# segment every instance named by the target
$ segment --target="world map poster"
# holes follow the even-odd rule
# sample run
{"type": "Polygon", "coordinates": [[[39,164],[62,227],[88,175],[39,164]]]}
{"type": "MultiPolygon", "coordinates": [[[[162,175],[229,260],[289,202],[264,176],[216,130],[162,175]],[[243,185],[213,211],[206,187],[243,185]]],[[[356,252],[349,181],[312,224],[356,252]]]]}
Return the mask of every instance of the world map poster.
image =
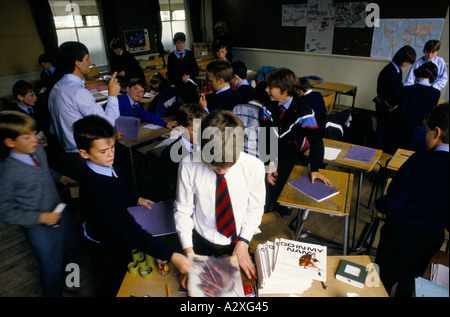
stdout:
{"type": "Polygon", "coordinates": [[[406,45],[412,46],[415,50],[418,57],[422,56],[425,43],[429,40],[440,40],[445,19],[437,18],[435,19],[379,19],[380,26],[374,28],[371,52],[371,57],[391,59],[400,48],[406,45]]]}

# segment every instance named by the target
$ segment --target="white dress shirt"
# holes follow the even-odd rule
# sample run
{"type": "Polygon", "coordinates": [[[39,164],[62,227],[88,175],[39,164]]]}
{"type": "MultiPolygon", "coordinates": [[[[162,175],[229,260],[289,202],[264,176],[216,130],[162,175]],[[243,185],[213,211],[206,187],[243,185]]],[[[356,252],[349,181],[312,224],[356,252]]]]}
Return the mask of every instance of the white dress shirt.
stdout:
{"type": "Polygon", "coordinates": [[[404,86],[413,85],[417,82],[413,71],[422,65],[427,62],[433,62],[438,68],[438,76],[434,82],[432,83],[432,87],[440,90],[446,86],[448,80],[447,67],[445,61],[442,57],[436,56],[430,60],[428,60],[423,56],[416,60],[411,67],[404,84],[404,86]]]}
{"type": "Polygon", "coordinates": [[[72,124],[78,120],[88,115],[98,115],[105,118],[114,126],[116,120],[120,115],[117,97],[109,96],[107,102],[105,110],[100,105],[95,102],[95,97],[86,89],[82,79],[72,74],[65,74],[62,79],[55,84],[49,96],[48,105],[52,120],[51,132],[56,134],[65,152],[74,153],[78,151],[73,135],[72,124]]]}
{"type": "MultiPolygon", "coordinates": [[[[177,198],[174,205],[175,211],[175,224],[183,249],[193,246],[192,237],[193,228],[203,237],[212,243],[220,245],[227,245],[231,243],[231,238],[227,238],[216,230],[215,208],[216,173],[210,166],[200,160],[201,151],[186,157],[180,163],[178,173],[177,198]]],[[[265,171],[263,163],[254,156],[241,152],[238,160],[227,172],[225,176],[232,205],[236,224],[236,229],[238,236],[250,241],[255,233],[259,233],[259,227],[264,210],[265,198],[265,171]]]]}

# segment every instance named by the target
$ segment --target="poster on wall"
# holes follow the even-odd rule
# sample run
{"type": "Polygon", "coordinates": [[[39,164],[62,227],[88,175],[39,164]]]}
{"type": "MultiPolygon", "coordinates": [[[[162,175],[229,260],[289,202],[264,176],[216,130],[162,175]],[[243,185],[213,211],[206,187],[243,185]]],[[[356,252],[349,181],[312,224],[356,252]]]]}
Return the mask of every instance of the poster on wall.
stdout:
{"type": "Polygon", "coordinates": [[[125,42],[126,50],[132,53],[141,52],[150,50],[150,43],[147,29],[138,29],[140,30],[136,30],[124,31],[125,42]]]}
{"type": "Polygon", "coordinates": [[[305,48],[305,52],[331,54],[332,50],[334,30],[335,8],[333,5],[334,0],[308,0],[307,7],[307,20],[306,29],[305,48]]]}

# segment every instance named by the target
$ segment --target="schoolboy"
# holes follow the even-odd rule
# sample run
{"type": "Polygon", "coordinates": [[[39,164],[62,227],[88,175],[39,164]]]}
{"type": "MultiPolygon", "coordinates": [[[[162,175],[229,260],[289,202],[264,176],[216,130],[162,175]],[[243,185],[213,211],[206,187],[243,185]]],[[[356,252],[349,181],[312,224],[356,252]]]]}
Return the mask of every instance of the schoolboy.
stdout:
{"type": "Polygon", "coordinates": [[[41,88],[40,93],[44,93],[47,97],[56,82],[60,80],[63,74],[57,69],[54,64],[54,60],[51,54],[46,53],[42,53],[38,59],[38,63],[43,69],[40,74],[41,82],[41,88]]]}
{"type": "Polygon", "coordinates": [[[260,81],[255,88],[253,99],[244,104],[237,104],[232,111],[239,117],[243,124],[245,132],[243,151],[259,158],[259,148],[258,144],[260,129],[260,121],[262,110],[264,105],[271,101],[266,91],[267,83],[264,81],[260,81]]]}
{"type": "Polygon", "coordinates": [[[414,85],[416,78],[413,71],[423,64],[427,62],[433,62],[438,68],[438,77],[432,85],[436,89],[440,90],[444,88],[448,80],[447,68],[445,60],[442,57],[438,56],[439,50],[440,50],[441,42],[437,40],[430,40],[426,42],[423,50],[424,56],[415,61],[411,67],[407,77],[405,81],[404,86],[414,85]]]}
{"type": "MultiPolygon", "coordinates": [[[[272,211],[275,207],[280,214],[290,214],[290,210],[281,206],[277,205],[276,201],[294,165],[299,164],[299,154],[305,150],[309,144],[310,151],[309,160],[311,172],[311,181],[320,180],[329,185],[330,181],[318,171],[323,161],[324,147],[322,138],[312,109],[298,97],[299,79],[291,70],[284,68],[277,68],[268,74],[266,80],[268,85],[266,90],[271,100],[263,109],[262,115],[261,126],[266,128],[267,133],[274,133],[277,138],[278,158],[269,163],[269,171],[267,175],[268,189],[266,205],[266,211],[272,211]]],[[[268,136],[265,140],[269,141],[272,139],[268,136]]],[[[270,149],[271,144],[268,144],[266,149],[270,149]]]]}
{"type": "Polygon", "coordinates": [[[435,105],[425,119],[427,151],[413,154],[401,167],[395,175],[387,190],[386,195],[378,199],[375,205],[376,209],[386,215],[385,223],[381,229],[381,234],[375,261],[379,266],[381,280],[389,294],[396,281],[398,282],[396,296],[413,297],[414,279],[423,275],[431,258],[440,248],[444,240],[444,228],[449,229],[449,201],[448,197],[449,189],[449,102],[439,105],[435,105]]]}
{"type": "Polygon", "coordinates": [[[232,110],[237,103],[236,94],[231,88],[230,84],[233,73],[233,69],[229,62],[217,60],[210,62],[207,66],[207,76],[211,82],[214,91],[215,92],[200,96],[199,104],[209,112],[216,110],[232,110]]]}
{"type": "Polygon", "coordinates": [[[182,32],[178,32],[174,35],[173,42],[176,48],[176,49],[168,55],[167,74],[170,83],[184,90],[183,98],[187,103],[196,102],[198,97],[196,84],[192,82],[199,73],[199,68],[193,52],[189,50],[185,49],[186,35],[182,32]]]}
{"type": "Polygon", "coordinates": [[[125,84],[129,82],[133,78],[140,78],[145,79],[144,73],[139,63],[133,55],[133,54],[126,50],[123,42],[117,38],[113,38],[110,43],[110,47],[113,51],[115,55],[112,61],[112,66],[113,70],[117,72],[117,76],[124,79],[125,84]]]}
{"type": "Polygon", "coordinates": [[[129,261],[132,249],[137,249],[159,259],[171,261],[182,273],[186,273],[191,267],[189,260],[181,254],[175,252],[158,239],[149,234],[141,228],[127,211],[127,207],[134,205],[142,205],[150,209],[151,201],[138,196],[126,190],[121,172],[113,167],[116,136],[115,131],[111,124],[105,119],[95,115],[91,115],[83,118],[74,123],[73,127],[76,143],[79,149],[79,155],[86,160],[81,176],[80,181],[83,186],[80,187],[82,200],[84,221],[83,225],[88,248],[91,254],[98,292],[102,296],[115,296],[120,286],[129,261]]]}
{"type": "Polygon", "coordinates": [[[54,171],[49,169],[45,152],[38,144],[38,140],[36,136],[36,123],[32,118],[24,113],[13,111],[1,111],[0,116],[0,151],[2,155],[0,159],[0,221],[11,224],[22,226],[29,242],[39,262],[39,268],[44,294],[50,297],[58,297],[62,296],[64,277],[63,248],[64,232],[68,219],[65,211],[58,213],[52,212],[62,200],[54,183],[58,182],[63,184],[74,183],[75,181],[54,171]]]}
{"type": "Polygon", "coordinates": [[[230,111],[214,111],[202,120],[200,132],[201,137],[200,144],[202,150],[184,158],[180,163],[178,174],[177,197],[174,205],[175,209],[175,222],[182,246],[186,255],[193,253],[216,256],[236,254],[242,271],[250,278],[257,276],[248,251],[249,242],[258,230],[263,212],[265,195],[264,172],[264,165],[260,160],[246,153],[241,152],[243,143],[243,124],[236,115],[230,111]],[[224,220],[222,212],[229,216],[229,226],[222,226],[224,220]],[[226,202],[227,209],[219,210],[226,202]],[[228,195],[221,190],[227,189],[228,195]]]}
{"type": "Polygon", "coordinates": [[[178,124],[176,121],[167,122],[155,115],[143,109],[139,102],[144,96],[146,87],[146,83],[144,79],[140,78],[134,78],[129,81],[126,89],[127,93],[122,95],[118,96],[120,116],[130,116],[140,118],[142,122],[150,123],[171,129],[178,124]]]}
{"type": "Polygon", "coordinates": [[[178,126],[182,133],[177,139],[163,150],[161,154],[161,169],[163,170],[169,185],[169,198],[175,198],[176,194],[177,176],[179,163],[184,157],[200,150],[200,146],[198,140],[198,135],[199,123],[207,114],[205,110],[198,104],[185,104],[179,108],[176,115],[178,126]]]}
{"type": "Polygon", "coordinates": [[[247,79],[247,68],[244,63],[240,61],[236,61],[231,64],[233,69],[233,76],[231,81],[231,85],[235,88],[236,100],[237,104],[245,104],[253,99],[254,91],[255,89],[248,83],[247,79]]]}
{"type": "Polygon", "coordinates": [[[83,161],[78,154],[78,152],[73,135],[72,127],[73,123],[85,116],[95,114],[104,117],[113,125],[116,119],[120,116],[117,97],[120,91],[120,85],[116,77],[117,73],[114,73],[108,83],[108,97],[106,105],[104,109],[96,103],[95,99],[89,90],[86,89],[83,79],[85,75],[89,74],[91,60],[89,56],[89,51],[85,45],[79,42],[69,41],[61,44],[58,49],[57,54],[57,66],[65,75],[58,81],[50,92],[48,105],[51,116],[51,132],[56,134],[64,152],[62,162],[65,173],[75,179],[79,168],[83,165],[83,161]]]}
{"type": "Polygon", "coordinates": [[[37,124],[37,132],[41,131],[45,133],[49,131],[49,113],[42,107],[37,106],[37,102],[38,98],[35,92],[35,88],[30,82],[23,80],[19,80],[13,85],[12,90],[13,95],[16,99],[17,103],[11,107],[11,110],[19,111],[25,113],[30,116],[34,118],[37,124]]]}

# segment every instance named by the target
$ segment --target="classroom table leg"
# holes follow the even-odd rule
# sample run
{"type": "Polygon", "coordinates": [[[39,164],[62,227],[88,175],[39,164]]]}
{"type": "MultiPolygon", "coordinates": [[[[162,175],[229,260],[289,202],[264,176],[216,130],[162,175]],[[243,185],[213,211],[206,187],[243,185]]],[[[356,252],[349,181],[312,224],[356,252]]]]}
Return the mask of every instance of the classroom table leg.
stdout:
{"type": "Polygon", "coordinates": [[[309,211],[308,209],[302,209],[301,211],[300,209],[297,218],[297,222],[296,227],[297,225],[295,236],[296,241],[298,241],[300,237],[304,223],[308,215],[309,211]]]}
{"type": "Polygon", "coordinates": [[[345,216],[344,223],[345,228],[344,231],[343,251],[343,255],[346,256],[348,252],[348,248],[349,230],[349,224],[350,218],[349,216],[345,216]]]}
{"type": "Polygon", "coordinates": [[[360,198],[360,194],[362,186],[363,177],[363,173],[361,170],[359,173],[359,177],[358,188],[356,205],[355,214],[354,226],[352,242],[352,249],[356,248],[355,247],[355,242],[357,230],[357,225],[359,212],[360,198]]]}

